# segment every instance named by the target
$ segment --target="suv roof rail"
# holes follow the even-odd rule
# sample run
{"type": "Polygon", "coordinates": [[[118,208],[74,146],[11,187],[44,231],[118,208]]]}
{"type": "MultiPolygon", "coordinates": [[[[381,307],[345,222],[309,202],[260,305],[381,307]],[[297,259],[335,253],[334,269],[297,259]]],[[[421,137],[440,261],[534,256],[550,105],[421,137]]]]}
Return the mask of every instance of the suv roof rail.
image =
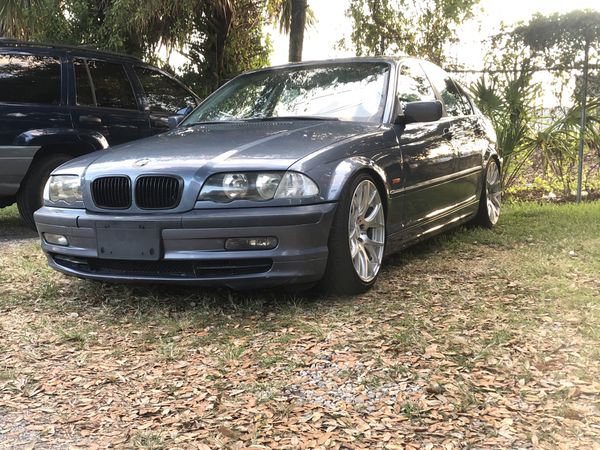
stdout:
{"type": "Polygon", "coordinates": [[[0,44],[5,44],[17,46],[24,46],[59,49],[70,51],[87,51],[87,52],[114,56],[141,61],[140,58],[122,53],[106,50],[97,49],[93,44],[84,44],[72,45],[66,44],[44,43],[31,42],[9,37],[0,37],[0,44]]]}

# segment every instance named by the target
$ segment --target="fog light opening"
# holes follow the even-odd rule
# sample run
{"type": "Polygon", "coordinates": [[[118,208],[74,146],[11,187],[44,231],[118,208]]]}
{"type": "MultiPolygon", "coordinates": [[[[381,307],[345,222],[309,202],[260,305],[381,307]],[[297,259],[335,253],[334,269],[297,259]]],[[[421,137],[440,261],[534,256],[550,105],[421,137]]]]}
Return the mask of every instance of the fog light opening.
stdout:
{"type": "Polygon", "coordinates": [[[43,233],[45,241],[49,244],[63,246],[68,246],[69,244],[67,237],[63,235],[48,233],[43,233]]]}
{"type": "Polygon", "coordinates": [[[230,238],[226,240],[225,245],[226,250],[265,250],[274,249],[278,244],[278,239],[275,237],[246,237],[244,238],[230,238]]]}

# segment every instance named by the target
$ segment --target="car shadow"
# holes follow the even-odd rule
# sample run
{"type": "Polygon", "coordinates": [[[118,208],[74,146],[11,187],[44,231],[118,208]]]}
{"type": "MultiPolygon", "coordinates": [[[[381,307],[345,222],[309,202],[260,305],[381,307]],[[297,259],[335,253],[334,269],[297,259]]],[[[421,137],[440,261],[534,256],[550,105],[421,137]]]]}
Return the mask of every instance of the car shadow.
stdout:
{"type": "MultiPolygon", "coordinates": [[[[369,300],[373,295],[377,295],[377,286],[371,291],[363,295],[346,296],[330,295],[322,290],[305,286],[300,290],[293,286],[287,286],[237,291],[226,288],[147,284],[117,284],[88,281],[75,282],[82,308],[104,306],[113,306],[125,314],[139,314],[141,310],[158,311],[166,314],[191,312],[201,310],[210,314],[230,314],[241,318],[264,315],[293,308],[305,313],[331,307],[369,300]]],[[[409,264],[425,264],[427,259],[437,253],[446,249],[455,234],[465,229],[460,227],[414,245],[403,251],[389,257],[384,263],[378,285],[385,283],[389,276],[409,264]]]]}

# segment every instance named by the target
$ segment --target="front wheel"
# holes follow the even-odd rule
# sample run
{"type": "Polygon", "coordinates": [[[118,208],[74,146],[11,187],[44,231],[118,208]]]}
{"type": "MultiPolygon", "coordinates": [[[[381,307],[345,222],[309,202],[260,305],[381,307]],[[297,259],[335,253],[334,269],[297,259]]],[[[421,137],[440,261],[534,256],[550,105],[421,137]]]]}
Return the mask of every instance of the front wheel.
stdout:
{"type": "Polygon", "coordinates": [[[384,208],[381,196],[373,179],[367,174],[361,174],[354,178],[341,197],[332,227],[329,242],[329,257],[325,276],[321,283],[322,290],[338,294],[356,294],[364,292],[373,286],[379,274],[383,258],[386,236],[384,208]]]}
{"type": "Polygon", "coordinates": [[[496,225],[499,219],[501,208],[502,182],[498,164],[494,159],[490,160],[486,169],[482,190],[478,212],[474,222],[486,228],[491,228],[496,225]]]}

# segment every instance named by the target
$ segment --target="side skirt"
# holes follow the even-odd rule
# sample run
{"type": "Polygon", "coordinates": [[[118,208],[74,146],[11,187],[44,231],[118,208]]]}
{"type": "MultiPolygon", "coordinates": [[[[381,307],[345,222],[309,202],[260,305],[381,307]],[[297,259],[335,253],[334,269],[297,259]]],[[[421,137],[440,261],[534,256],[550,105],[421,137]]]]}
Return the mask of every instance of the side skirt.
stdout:
{"type": "Polygon", "coordinates": [[[438,235],[446,231],[457,227],[468,222],[476,216],[479,205],[479,198],[470,203],[427,222],[411,228],[400,231],[387,237],[386,256],[392,254],[410,246],[434,236],[438,235]],[[406,236],[412,236],[407,239],[406,236]]]}

